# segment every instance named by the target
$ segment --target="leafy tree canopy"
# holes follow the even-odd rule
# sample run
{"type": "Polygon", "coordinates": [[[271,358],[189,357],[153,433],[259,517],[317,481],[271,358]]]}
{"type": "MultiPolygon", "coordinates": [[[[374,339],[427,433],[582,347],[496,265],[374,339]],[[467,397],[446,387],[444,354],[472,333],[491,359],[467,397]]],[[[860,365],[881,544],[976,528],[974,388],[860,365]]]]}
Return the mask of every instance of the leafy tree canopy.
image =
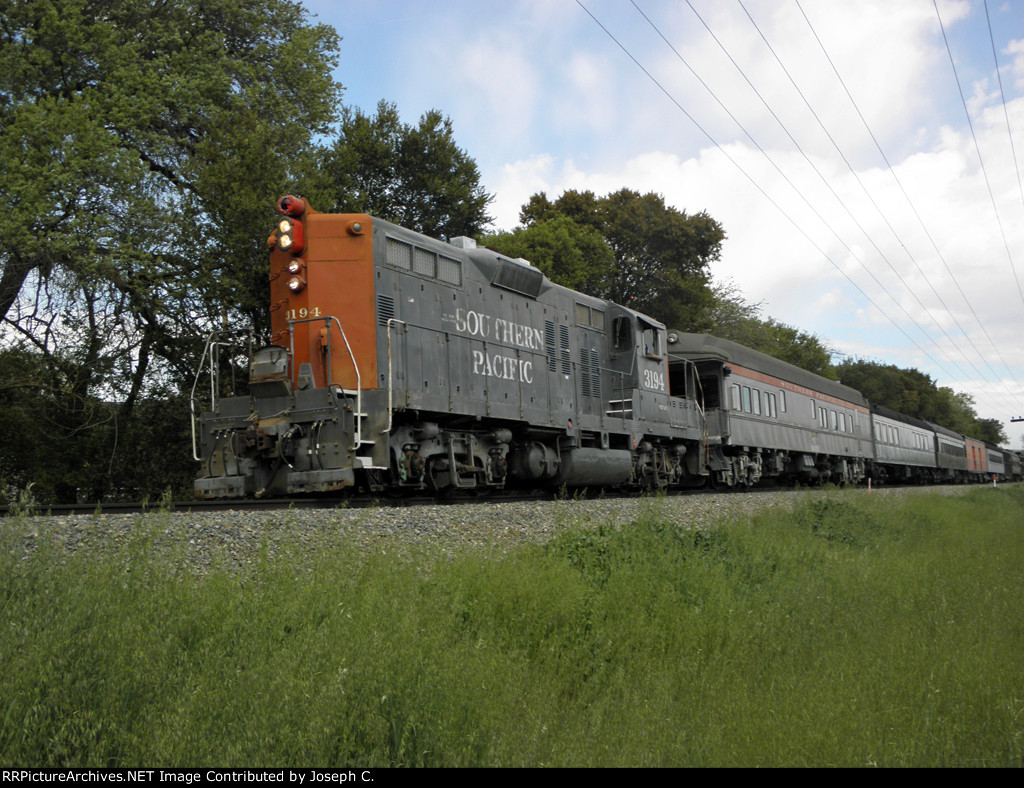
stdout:
{"type": "Polygon", "coordinates": [[[838,375],[831,362],[831,350],[816,336],[770,318],[763,320],[749,321],[743,327],[742,338],[736,340],[750,347],[809,371],[830,379],[837,380],[838,375]]]}
{"type": "Polygon", "coordinates": [[[699,330],[705,324],[714,299],[709,285],[711,263],[718,259],[725,234],[720,224],[704,212],[690,215],[666,204],[662,196],[652,193],[644,194],[628,189],[623,189],[599,198],[592,192],[567,191],[553,202],[544,193],[534,194],[523,207],[519,218],[526,229],[562,216],[581,226],[598,232],[612,252],[614,264],[610,277],[602,270],[603,260],[594,260],[595,274],[578,278],[591,282],[590,294],[611,300],[649,314],[666,323],[685,330],[699,330]]]}
{"type": "Polygon", "coordinates": [[[319,153],[317,182],[310,194],[311,200],[319,210],[343,212],[364,212],[434,237],[474,236],[492,220],[485,211],[493,196],[486,193],[480,183],[480,173],[474,160],[455,143],[451,120],[435,109],[425,113],[416,126],[402,123],[396,105],[381,100],[374,115],[367,115],[357,108],[344,107],[337,135],[332,145],[319,153]]]}
{"type": "Polygon", "coordinates": [[[134,371],[143,373],[154,352],[173,366],[182,355],[178,342],[231,304],[251,313],[264,310],[259,276],[264,266],[268,195],[280,192],[288,181],[291,148],[305,144],[312,133],[327,130],[340,89],[330,75],[338,39],[332,27],[309,24],[301,4],[287,0],[180,0],[171,4],[134,0],[11,0],[0,9],[0,189],[8,198],[8,209],[0,218],[0,315],[45,354],[75,357],[87,368],[95,368],[103,354],[114,354],[109,363],[135,356],[134,371]],[[89,333],[81,347],[61,345],[72,334],[61,327],[70,318],[89,333]]]}
{"type": "Polygon", "coordinates": [[[761,305],[747,302],[733,283],[715,285],[710,278],[710,265],[718,259],[725,235],[720,225],[704,212],[692,216],[664,204],[662,196],[624,189],[600,198],[589,192],[568,191],[553,202],[543,193],[534,194],[520,212],[521,227],[513,231],[484,237],[483,242],[508,255],[525,257],[561,285],[630,306],[682,331],[714,333],[835,380],[830,350],[818,337],[761,315],[761,305]]]}
{"type": "Polygon", "coordinates": [[[604,293],[611,288],[615,270],[614,254],[599,232],[592,227],[581,225],[565,215],[554,215],[513,231],[481,237],[481,242],[509,256],[527,259],[545,273],[551,280],[571,289],[590,294],[604,293]]]}
{"type": "MultiPolygon", "coordinates": [[[[339,38],[333,28],[309,23],[305,10],[294,0],[8,0],[0,5],[0,188],[8,208],[0,217],[0,377],[8,386],[0,403],[0,421],[22,424],[27,403],[36,401],[33,436],[47,430],[46,456],[82,459],[95,451],[106,456],[92,464],[96,478],[118,465],[113,454],[128,445],[124,431],[137,401],[192,378],[202,335],[224,318],[233,325],[260,325],[266,313],[266,233],[272,221],[273,197],[286,190],[312,135],[329,130],[341,89],[332,78],[339,38]]],[[[22,478],[24,473],[70,479],[75,471],[22,453],[1,457],[0,477],[22,478]]],[[[82,482],[40,483],[66,500],[82,482]]]]}

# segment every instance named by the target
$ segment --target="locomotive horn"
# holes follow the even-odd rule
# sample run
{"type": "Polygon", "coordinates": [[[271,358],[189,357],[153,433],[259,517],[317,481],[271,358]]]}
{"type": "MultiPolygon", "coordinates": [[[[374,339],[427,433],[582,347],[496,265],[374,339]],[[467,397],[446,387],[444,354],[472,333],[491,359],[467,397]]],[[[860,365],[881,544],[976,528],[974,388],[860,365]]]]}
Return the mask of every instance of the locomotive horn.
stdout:
{"type": "Polygon", "coordinates": [[[290,195],[286,195],[280,199],[277,205],[277,210],[283,215],[295,217],[299,217],[306,211],[307,203],[301,198],[290,195]]]}

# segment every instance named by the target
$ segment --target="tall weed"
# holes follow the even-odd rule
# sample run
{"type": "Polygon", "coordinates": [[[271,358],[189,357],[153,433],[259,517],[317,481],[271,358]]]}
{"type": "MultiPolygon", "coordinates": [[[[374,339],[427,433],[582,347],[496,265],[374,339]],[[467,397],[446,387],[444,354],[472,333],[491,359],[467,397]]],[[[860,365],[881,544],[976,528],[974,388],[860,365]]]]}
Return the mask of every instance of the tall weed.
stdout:
{"type": "Polygon", "coordinates": [[[497,553],[467,549],[453,554],[394,541],[370,552],[351,543],[287,542],[245,567],[215,566],[203,576],[183,570],[182,551],[156,549],[153,534],[168,527],[162,513],[148,515],[118,550],[69,556],[42,540],[30,554],[8,525],[0,562],[0,665],[0,761],[25,766],[240,765],[496,766],[1020,765],[1024,746],[1024,633],[1018,615],[1024,601],[1024,497],[1019,486],[974,490],[961,497],[913,496],[900,500],[853,491],[806,494],[795,507],[701,529],[670,520],[656,500],[626,527],[567,528],[546,544],[497,553]]]}

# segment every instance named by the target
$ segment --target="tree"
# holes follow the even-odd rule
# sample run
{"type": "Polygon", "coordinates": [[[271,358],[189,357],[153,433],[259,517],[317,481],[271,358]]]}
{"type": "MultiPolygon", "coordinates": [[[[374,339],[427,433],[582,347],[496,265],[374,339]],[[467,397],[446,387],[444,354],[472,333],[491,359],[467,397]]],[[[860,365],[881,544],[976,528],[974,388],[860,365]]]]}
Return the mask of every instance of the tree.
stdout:
{"type": "Polygon", "coordinates": [[[374,115],[370,117],[357,108],[344,108],[336,138],[331,146],[322,150],[318,158],[319,181],[308,196],[319,210],[345,212],[364,212],[431,236],[446,238],[477,235],[491,220],[486,211],[492,196],[486,193],[480,183],[480,173],[474,160],[455,143],[451,120],[434,109],[422,115],[417,127],[402,123],[396,105],[381,100],[374,115]]]}
{"type": "Polygon", "coordinates": [[[891,408],[907,415],[937,422],[937,416],[950,414],[940,414],[932,402],[937,390],[934,381],[928,376],[915,369],[902,369],[893,365],[888,365],[862,360],[846,359],[838,367],[841,382],[858,390],[871,402],[891,408]]]}
{"type": "Polygon", "coordinates": [[[513,258],[521,257],[527,259],[545,273],[551,280],[571,289],[590,294],[601,293],[610,289],[615,270],[615,259],[611,249],[597,231],[591,227],[580,225],[565,215],[554,215],[550,218],[541,220],[509,232],[483,236],[479,239],[481,243],[513,258]]]}
{"type": "Polygon", "coordinates": [[[1000,421],[994,418],[983,419],[978,418],[975,422],[975,428],[974,437],[980,440],[997,445],[1006,445],[1008,442],[1008,438],[1000,421]]]}
{"type": "Polygon", "coordinates": [[[332,28],[306,25],[303,7],[287,0],[197,0],[156,4],[143,0],[15,0],[3,10],[0,43],[0,116],[4,130],[0,143],[0,188],[11,197],[0,234],[3,274],[0,286],[0,315],[7,316],[30,276],[49,281],[62,270],[78,281],[108,281],[139,303],[154,286],[166,285],[170,296],[186,281],[194,292],[197,271],[246,278],[222,257],[237,258],[239,247],[254,249],[265,234],[265,217],[253,220],[251,205],[264,205],[271,182],[277,192],[287,181],[290,149],[327,127],[339,89],[329,75],[338,38],[332,28]]]}
{"type": "Polygon", "coordinates": [[[552,203],[544,193],[534,194],[523,207],[519,218],[527,228],[561,215],[599,233],[613,253],[615,263],[612,278],[594,277],[600,288],[588,292],[649,314],[679,329],[696,330],[708,323],[707,317],[714,301],[710,285],[710,264],[718,259],[725,234],[719,223],[705,213],[690,215],[665,204],[663,197],[654,193],[642,194],[627,188],[598,198],[591,192],[568,191],[552,203]]]}
{"type": "Polygon", "coordinates": [[[827,378],[837,380],[838,375],[831,362],[832,351],[816,336],[770,318],[751,325],[751,335],[746,339],[745,344],[789,363],[827,378]]]}
{"type": "Polygon", "coordinates": [[[710,279],[710,266],[718,257],[725,231],[706,213],[690,216],[666,205],[661,196],[623,189],[599,199],[591,192],[567,191],[553,203],[544,192],[532,195],[519,214],[523,227],[511,232],[487,237],[484,242],[503,252],[532,260],[554,281],[580,291],[622,303],[654,316],[675,329],[699,333],[713,333],[834,380],[837,375],[831,363],[832,352],[818,337],[761,315],[761,305],[747,302],[733,282],[715,285],[710,279]],[[607,255],[588,238],[587,231],[603,239],[612,256],[609,271],[607,255]]]}
{"type": "Polygon", "coordinates": [[[265,236],[271,217],[272,196],[283,192],[313,134],[327,131],[340,89],[331,78],[338,38],[333,28],[308,24],[303,6],[290,0],[179,0],[173,3],[127,0],[10,0],[0,8],[0,190],[8,199],[0,220],[0,316],[4,346],[33,356],[54,383],[46,389],[67,421],[50,440],[69,439],[54,450],[73,457],[84,426],[97,423],[80,404],[118,401],[118,418],[125,423],[135,405],[154,386],[188,379],[203,333],[226,318],[232,325],[261,325],[266,318],[265,236]]]}

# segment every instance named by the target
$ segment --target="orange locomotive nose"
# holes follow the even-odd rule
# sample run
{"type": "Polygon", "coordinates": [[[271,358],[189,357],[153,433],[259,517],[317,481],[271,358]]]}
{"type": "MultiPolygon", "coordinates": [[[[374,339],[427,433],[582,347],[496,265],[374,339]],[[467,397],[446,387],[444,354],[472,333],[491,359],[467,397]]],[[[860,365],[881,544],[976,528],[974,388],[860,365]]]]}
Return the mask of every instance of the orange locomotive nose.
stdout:
{"type": "Polygon", "coordinates": [[[374,296],[372,218],[359,214],[338,215],[318,212],[302,198],[287,195],[278,201],[277,208],[282,215],[270,257],[271,302],[281,306],[271,311],[271,327],[275,342],[293,351],[292,374],[294,384],[304,363],[309,365],[315,387],[338,385],[344,390],[376,388],[378,379],[374,296]]]}

